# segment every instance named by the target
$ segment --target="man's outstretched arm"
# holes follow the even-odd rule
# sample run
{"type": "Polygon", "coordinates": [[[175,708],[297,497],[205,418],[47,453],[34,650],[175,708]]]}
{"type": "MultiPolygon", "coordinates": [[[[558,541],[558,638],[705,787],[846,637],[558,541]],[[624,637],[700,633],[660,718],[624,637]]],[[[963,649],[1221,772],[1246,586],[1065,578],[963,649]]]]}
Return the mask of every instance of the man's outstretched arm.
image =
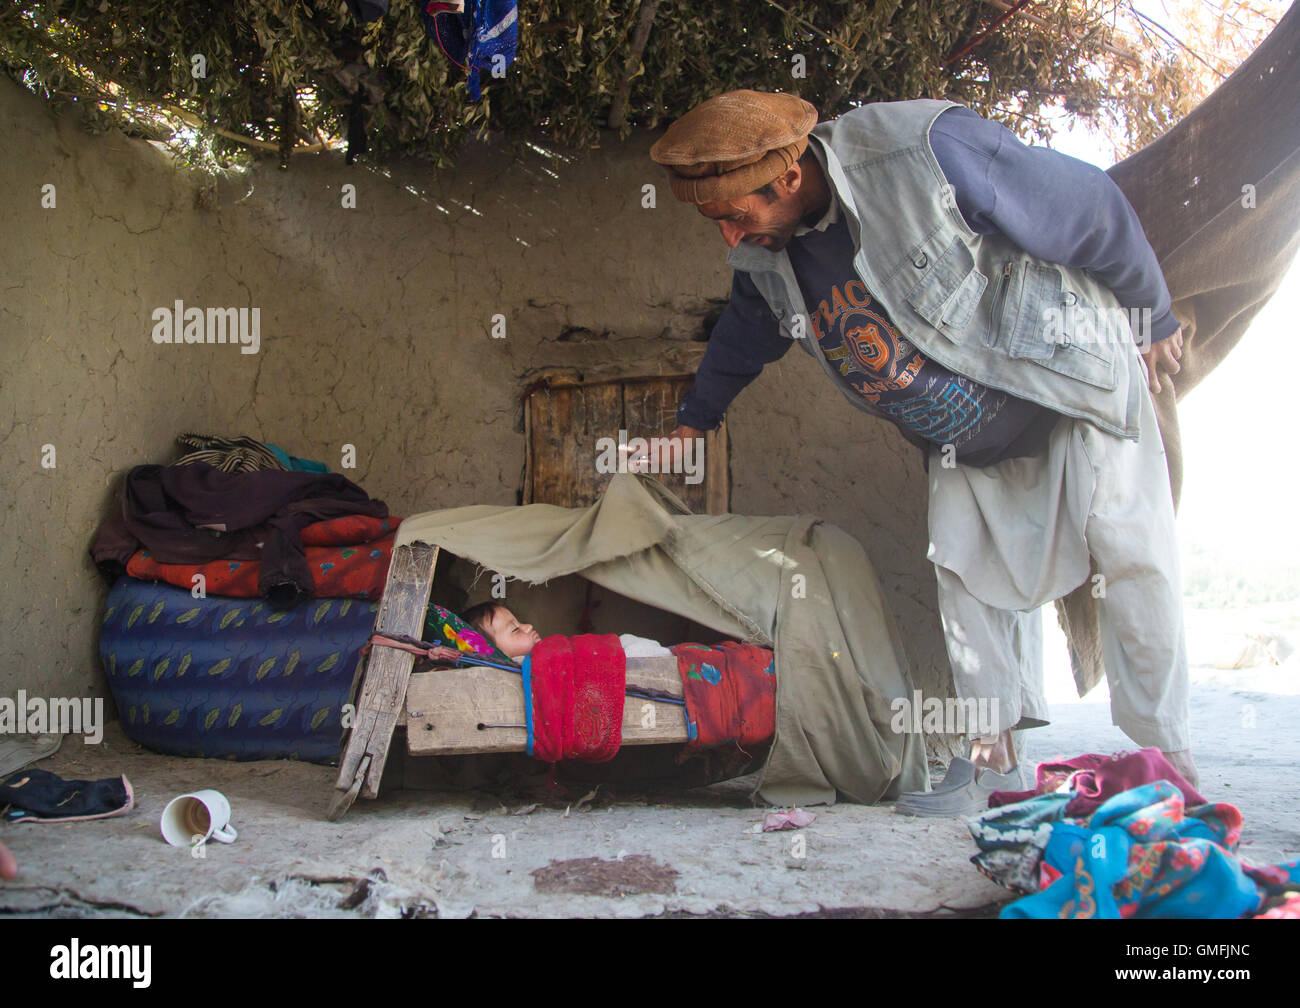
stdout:
{"type": "Polygon", "coordinates": [[[760,374],[766,364],[779,360],[789,349],[793,340],[783,335],[775,318],[747,274],[735,272],[730,301],[713,330],[693,385],[678,408],[678,424],[698,430],[712,430],[719,426],[728,407],[738,394],[760,374]]]}
{"type": "MultiPolygon", "coordinates": [[[[678,426],[668,435],[668,440],[698,437],[719,426],[728,407],[738,394],[760,374],[764,366],[783,357],[794,340],[783,336],[775,318],[747,274],[738,271],[734,273],[730,301],[712,331],[704,357],[697,371],[694,384],[684,397],[677,411],[678,426]]],[[[670,467],[681,445],[667,444],[657,464],[670,467]]],[[[648,456],[640,464],[649,464],[648,456]]]]}

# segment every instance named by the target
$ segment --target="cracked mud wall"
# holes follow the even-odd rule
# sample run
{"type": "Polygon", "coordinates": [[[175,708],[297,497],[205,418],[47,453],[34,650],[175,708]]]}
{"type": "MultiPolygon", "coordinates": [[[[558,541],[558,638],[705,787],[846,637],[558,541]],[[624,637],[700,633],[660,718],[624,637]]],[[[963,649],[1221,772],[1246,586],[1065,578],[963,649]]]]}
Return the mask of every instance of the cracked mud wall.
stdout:
{"type": "MultiPolygon", "coordinates": [[[[104,695],[96,649],[97,618],[106,591],[86,552],[118,476],[134,465],[172,460],[174,435],[184,431],[252,436],[339,468],[344,444],[356,446],[356,468],[345,473],[398,515],[473,503],[514,504],[525,460],[518,391],[539,369],[621,367],[632,373],[673,373],[671,358],[699,350],[703,319],[730,290],[724,247],[715,229],[673,198],[646,152],[654,137],[639,133],[576,158],[537,151],[518,164],[489,149],[474,148],[453,171],[436,176],[419,164],[344,167],[342,154],[296,159],[285,173],[269,161],[196,200],[201,185],[146,142],[114,133],[96,137],[6,79],[0,79],[0,219],[3,297],[0,301],[0,434],[4,448],[0,619],[9,657],[0,667],[0,696],[22,688],[47,696],[104,695]],[[155,345],[150,313],[179,299],[188,306],[261,308],[261,350],[247,356],[231,345],[155,345]],[[356,184],[356,210],[340,206],[344,183],[356,184]],[[657,207],[640,205],[645,183],[657,184],[657,207]],[[54,184],[58,206],[41,208],[42,185],[54,184]],[[492,317],[505,315],[506,338],[492,339],[492,317]],[[54,445],[54,468],[42,468],[44,445],[54,445]]],[[[925,548],[925,485],[919,455],[888,427],[847,406],[810,358],[793,350],[742,394],[729,414],[733,511],[748,513],[813,513],[846,528],[866,545],[897,616],[918,683],[926,691],[947,689],[948,673],[925,548]]]]}

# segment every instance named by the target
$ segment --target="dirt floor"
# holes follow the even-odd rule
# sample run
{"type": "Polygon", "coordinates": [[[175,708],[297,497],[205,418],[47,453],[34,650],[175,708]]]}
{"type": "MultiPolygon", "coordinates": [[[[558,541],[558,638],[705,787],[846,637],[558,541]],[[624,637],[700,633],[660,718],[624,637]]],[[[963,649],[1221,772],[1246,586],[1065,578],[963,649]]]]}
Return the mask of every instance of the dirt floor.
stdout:
{"type": "MultiPolygon", "coordinates": [[[[20,861],[19,879],[0,885],[0,914],[24,916],[267,916],[434,917],[924,915],[993,916],[1013,895],[986,880],[968,863],[974,848],[962,820],[909,820],[884,807],[815,808],[816,821],[797,833],[759,833],[764,810],[750,806],[746,780],[691,791],[572,789],[566,798],[537,801],[538,790],[487,788],[458,792],[398,789],[358,803],[338,824],[324,820],[336,772],[328,767],[284,761],[239,763],[164,757],[143,751],[112,725],[96,747],[72,737],[41,766],[70,779],[126,774],[134,787],[138,807],[122,818],[75,824],[0,825],[0,838],[20,861]],[[211,843],[196,857],[161,841],[158,818],[170,797],[199,788],[219,788],[231,801],[240,838],[229,846],[211,843]]],[[[1264,669],[1195,671],[1191,712],[1205,796],[1237,805],[1245,816],[1243,855],[1261,863],[1300,857],[1300,805],[1294,797],[1300,706],[1293,661],[1264,669]]],[[[1054,724],[1031,734],[1028,760],[1132,747],[1110,723],[1104,688],[1086,702],[1053,700],[1054,724]]],[[[408,761],[402,780],[415,776],[408,761]]]]}
{"type": "Polygon", "coordinates": [[[524,800],[498,790],[461,793],[400,790],[358,802],[338,824],[324,820],[336,773],[331,768],[284,761],[237,763],[164,757],[143,751],[112,726],[98,747],[69,738],[61,752],[38,764],[65,777],[92,778],[125,772],[135,789],[137,808],[123,818],[64,825],[15,824],[0,828],[0,836],[20,861],[20,878],[0,887],[0,912],[62,915],[237,916],[650,916],[666,914],[788,915],[850,909],[878,914],[987,913],[1008,895],[970,868],[966,827],[958,820],[914,822],[884,809],[845,805],[814,810],[818,819],[800,834],[755,832],[765,811],[751,807],[744,781],[676,794],[595,793],[573,790],[568,802],[524,800]],[[197,788],[217,788],[230,799],[240,838],[230,846],[209,843],[199,859],[162,841],[157,824],[169,798],[197,788]]]}

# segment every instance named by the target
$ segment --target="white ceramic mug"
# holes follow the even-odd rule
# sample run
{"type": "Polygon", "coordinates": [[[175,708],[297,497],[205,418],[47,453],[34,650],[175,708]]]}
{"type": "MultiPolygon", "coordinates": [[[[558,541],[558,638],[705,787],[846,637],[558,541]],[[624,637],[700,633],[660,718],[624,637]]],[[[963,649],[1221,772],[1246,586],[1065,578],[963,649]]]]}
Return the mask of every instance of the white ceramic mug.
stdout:
{"type": "Polygon", "coordinates": [[[237,837],[236,829],[230,825],[231,809],[228,800],[218,791],[209,789],[182,795],[171,800],[163,811],[161,822],[161,833],[168,844],[178,847],[194,847],[213,839],[223,843],[233,843],[237,837]]]}

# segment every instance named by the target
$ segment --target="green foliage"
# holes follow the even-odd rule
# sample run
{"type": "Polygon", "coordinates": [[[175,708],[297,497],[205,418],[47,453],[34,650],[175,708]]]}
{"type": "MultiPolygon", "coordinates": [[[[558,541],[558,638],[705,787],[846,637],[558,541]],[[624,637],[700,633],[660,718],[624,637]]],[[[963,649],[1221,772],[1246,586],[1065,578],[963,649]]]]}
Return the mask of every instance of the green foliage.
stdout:
{"type": "MultiPolygon", "coordinates": [[[[561,147],[579,149],[600,143],[609,108],[628,66],[641,0],[526,0],[521,4],[519,56],[502,81],[483,74],[484,98],[468,101],[464,71],[450,62],[426,33],[415,2],[396,2],[385,19],[365,27],[355,22],[342,0],[167,0],[19,0],[0,11],[0,68],[53,101],[80,103],[92,128],[114,127],[173,145],[185,158],[211,166],[343,136],[358,74],[373,87],[369,134],[373,160],[403,153],[448,166],[468,139],[493,132],[519,144],[542,135],[561,147]],[[206,60],[206,77],[191,73],[196,55],[206,60]]],[[[1134,139],[1146,139],[1172,122],[1186,71],[1152,51],[1135,67],[1108,54],[1117,2],[1074,0],[1034,3],[1034,21],[1015,16],[958,61],[945,60],[1001,12],[990,4],[933,0],[715,0],[661,0],[645,50],[631,77],[623,134],[635,125],[652,127],[681,114],[706,97],[738,87],[797,92],[828,118],[864,101],[947,96],[1005,121],[1023,134],[1046,135],[1042,109],[1061,106],[1084,117],[1117,111],[1134,139]],[[1116,87],[1115,74],[1126,74],[1142,87],[1116,87]],[[807,76],[791,74],[800,56],[807,76]]]]}

